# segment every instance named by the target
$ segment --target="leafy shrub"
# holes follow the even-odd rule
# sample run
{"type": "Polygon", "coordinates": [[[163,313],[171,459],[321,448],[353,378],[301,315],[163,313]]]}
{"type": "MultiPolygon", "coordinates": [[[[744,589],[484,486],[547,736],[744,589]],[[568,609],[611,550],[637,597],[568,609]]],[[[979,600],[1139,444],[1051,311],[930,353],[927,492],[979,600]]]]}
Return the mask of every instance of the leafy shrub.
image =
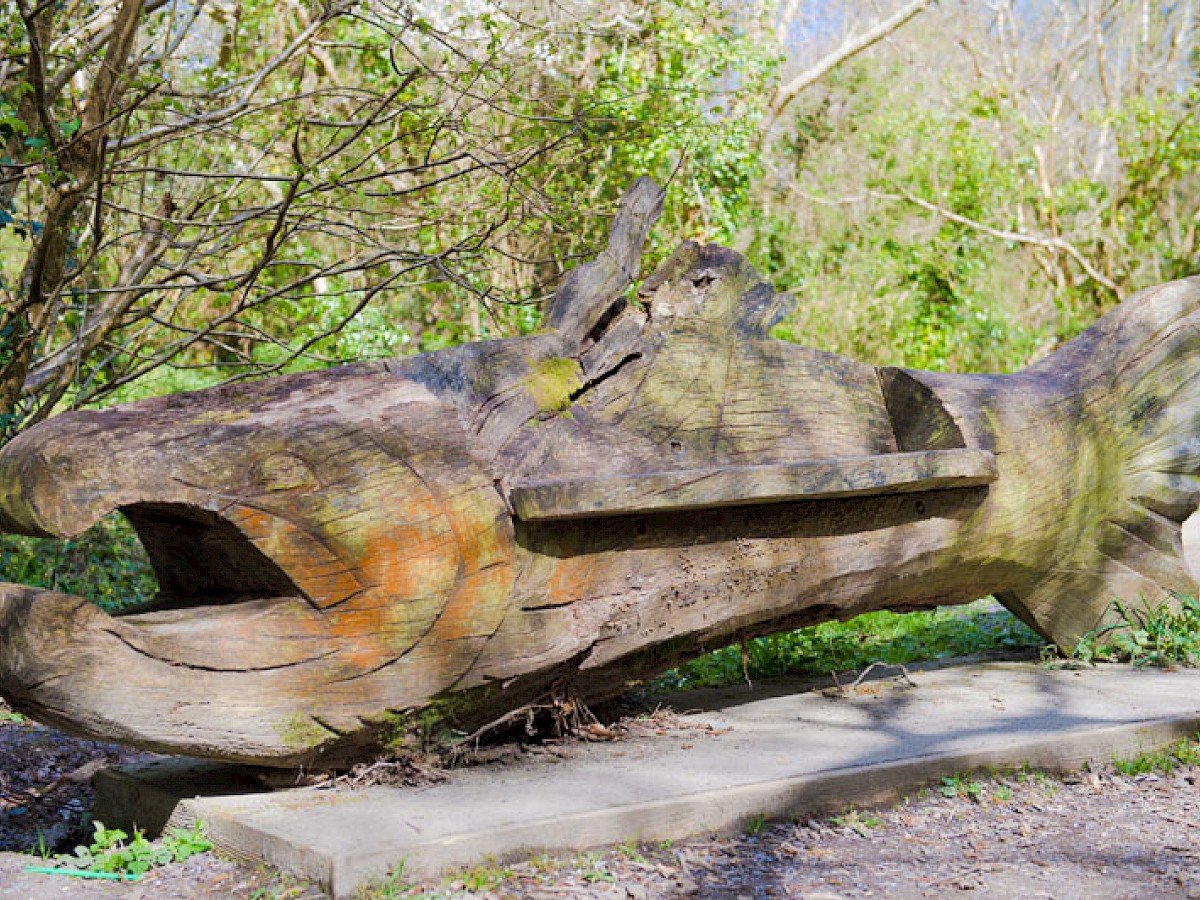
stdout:
{"type": "Polygon", "coordinates": [[[151,598],[157,590],[157,583],[148,559],[132,528],[121,515],[113,514],[79,536],[68,540],[38,539],[0,533],[0,580],[61,591],[91,599],[108,612],[151,598]]]}

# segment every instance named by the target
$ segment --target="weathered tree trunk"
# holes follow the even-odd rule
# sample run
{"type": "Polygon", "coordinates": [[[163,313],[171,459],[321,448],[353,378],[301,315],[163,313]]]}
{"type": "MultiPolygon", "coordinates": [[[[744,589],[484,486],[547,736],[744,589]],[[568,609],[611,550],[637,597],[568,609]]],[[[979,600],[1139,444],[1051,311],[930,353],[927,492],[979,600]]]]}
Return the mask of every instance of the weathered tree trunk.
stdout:
{"type": "Polygon", "coordinates": [[[626,302],[646,233],[661,205],[661,191],[644,179],[625,197],[607,252],[566,278],[537,336],[476,344],[384,363],[356,365],[60,416],[18,437],[0,453],[0,528],[33,535],[74,535],[117,508],[133,523],[153,562],[163,594],[153,607],[112,618],[84,599],[13,585],[0,586],[0,692],[17,707],[70,730],[154,749],[276,765],[341,761],[371,743],[387,713],[427,710],[463,727],[483,723],[567,678],[586,699],[605,696],[690,656],[736,639],[882,608],[910,609],[995,595],[1045,635],[1067,646],[1100,622],[1113,596],[1154,600],[1195,587],[1184,563],[1180,526],[1200,500],[1200,407],[1190,390],[1200,369],[1200,283],[1182,282],[1142,292],[1039,366],[1009,376],[965,376],[882,369],[767,337],[787,303],[730,250],[686,244],[626,302]]]}

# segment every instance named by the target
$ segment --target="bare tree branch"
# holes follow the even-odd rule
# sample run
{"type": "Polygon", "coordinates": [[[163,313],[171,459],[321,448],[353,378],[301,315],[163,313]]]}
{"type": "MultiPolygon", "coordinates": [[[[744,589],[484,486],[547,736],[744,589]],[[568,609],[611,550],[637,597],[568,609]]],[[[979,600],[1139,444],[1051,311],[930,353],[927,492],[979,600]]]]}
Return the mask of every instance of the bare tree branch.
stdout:
{"type": "Polygon", "coordinates": [[[870,192],[873,197],[889,200],[903,200],[958,224],[965,226],[1002,241],[1037,246],[1056,252],[1064,253],[1074,261],[1090,279],[1110,291],[1119,299],[1123,299],[1124,294],[1120,286],[1097,269],[1088,260],[1074,245],[1059,236],[1034,235],[993,228],[902,190],[898,195],[875,191],[870,192]]]}
{"type": "Polygon", "coordinates": [[[777,88],[768,103],[761,127],[763,133],[768,132],[786,108],[797,96],[817,82],[834,68],[894,33],[932,4],[933,0],[914,0],[861,35],[853,36],[806,70],[777,88]]]}

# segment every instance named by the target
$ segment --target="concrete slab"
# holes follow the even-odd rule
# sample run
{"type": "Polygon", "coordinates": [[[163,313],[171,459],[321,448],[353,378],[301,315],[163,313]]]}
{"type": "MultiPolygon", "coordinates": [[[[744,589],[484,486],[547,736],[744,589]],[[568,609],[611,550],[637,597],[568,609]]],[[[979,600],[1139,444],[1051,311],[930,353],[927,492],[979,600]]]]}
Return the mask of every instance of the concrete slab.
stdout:
{"type": "Polygon", "coordinates": [[[632,839],[659,840],[736,827],[757,816],[797,816],[890,801],[948,774],[977,768],[1031,765],[1056,771],[1139,752],[1194,734],[1200,726],[1200,670],[1142,671],[1112,665],[1083,670],[1047,670],[1034,663],[1000,662],[913,672],[913,686],[900,679],[875,680],[841,696],[813,690],[792,694],[782,685],[680,694],[675,701],[695,710],[684,717],[690,728],[609,743],[575,746],[567,759],[539,757],[457,770],[446,783],[410,789],[374,788],[349,792],[314,789],[256,792],[229,767],[181,759],[103,773],[97,782],[96,817],[111,825],[204,822],[215,844],[234,857],[263,862],[320,883],[335,897],[352,895],[359,884],[404,861],[406,872],[422,877],[527,850],[570,851],[632,839]]]}

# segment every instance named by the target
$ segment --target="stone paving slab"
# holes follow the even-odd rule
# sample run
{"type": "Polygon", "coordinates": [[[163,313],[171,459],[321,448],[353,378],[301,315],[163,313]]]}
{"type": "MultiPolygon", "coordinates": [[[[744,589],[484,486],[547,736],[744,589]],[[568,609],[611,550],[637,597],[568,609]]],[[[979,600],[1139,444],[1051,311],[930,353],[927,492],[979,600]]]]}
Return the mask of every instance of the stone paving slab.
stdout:
{"type": "Polygon", "coordinates": [[[202,820],[217,847],[240,859],[261,861],[321,884],[335,897],[351,896],[359,884],[403,862],[407,873],[421,878],[524,851],[568,852],[620,841],[677,839],[700,832],[736,828],[755,818],[802,816],[895,800],[942,776],[983,767],[1034,766],[1058,771],[1147,750],[1196,733],[1200,725],[1200,670],[1141,671],[1119,665],[1080,670],[1047,669],[1029,662],[997,662],[912,672],[912,684],[901,678],[874,680],[842,694],[776,685],[677,694],[674,706],[694,709],[682,718],[685,728],[615,742],[574,746],[566,759],[537,757],[455,770],[447,782],[418,788],[370,788],[351,792],[311,788],[259,792],[228,766],[187,760],[171,760],[102,773],[97,782],[96,817],[111,826],[138,824],[147,829],[202,820]]]}

